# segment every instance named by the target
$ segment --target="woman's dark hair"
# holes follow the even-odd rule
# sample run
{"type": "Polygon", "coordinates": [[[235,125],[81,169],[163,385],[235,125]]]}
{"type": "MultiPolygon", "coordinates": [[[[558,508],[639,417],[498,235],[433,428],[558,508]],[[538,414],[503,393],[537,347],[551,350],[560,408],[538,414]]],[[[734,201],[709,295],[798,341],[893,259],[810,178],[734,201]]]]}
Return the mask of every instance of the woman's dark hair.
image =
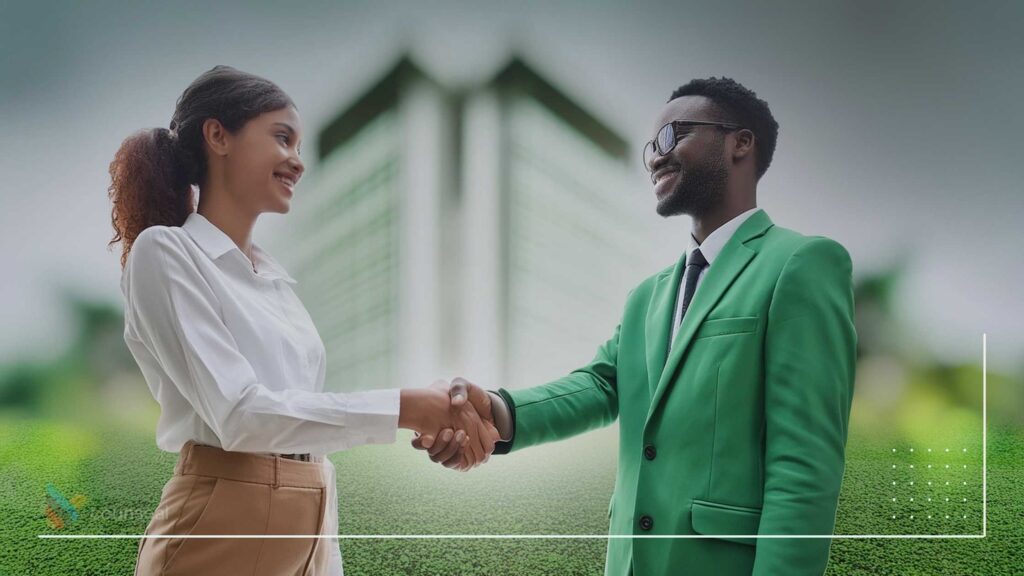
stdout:
{"type": "Polygon", "coordinates": [[[204,121],[209,118],[217,119],[230,133],[236,133],[250,120],[264,113],[295,106],[290,97],[271,81],[224,65],[218,65],[197,77],[178,99],[169,128],[144,129],[134,133],[123,141],[109,167],[111,184],[107,192],[112,201],[112,222],[115,233],[108,246],[123,241],[121,267],[125,265],[133,243],[143,230],[154,225],[181,226],[195,207],[193,185],[202,186],[207,176],[207,160],[203,130],[204,121]]]}
{"type": "Polygon", "coordinates": [[[753,132],[755,137],[756,165],[756,176],[759,180],[771,164],[777,141],[779,126],[765,101],[757,97],[756,93],[746,88],[731,78],[721,78],[711,77],[706,79],[694,79],[674,91],[669,98],[670,101],[682,96],[693,95],[703,96],[711,100],[721,121],[737,123],[753,132]]]}

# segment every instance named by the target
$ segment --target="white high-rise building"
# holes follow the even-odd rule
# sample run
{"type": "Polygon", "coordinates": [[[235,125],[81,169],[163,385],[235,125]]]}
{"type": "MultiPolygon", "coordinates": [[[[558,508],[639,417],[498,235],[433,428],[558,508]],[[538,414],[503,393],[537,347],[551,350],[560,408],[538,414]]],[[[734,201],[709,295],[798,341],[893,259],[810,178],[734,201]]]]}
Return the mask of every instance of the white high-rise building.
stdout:
{"type": "Polygon", "coordinates": [[[327,347],[328,390],[345,390],[428,385],[434,378],[462,375],[489,388],[526,386],[545,382],[589,361],[599,345],[612,335],[629,289],[665,264],[652,259],[653,206],[637,201],[636,190],[642,187],[628,163],[640,161],[625,140],[516,58],[492,78],[470,87],[446,88],[405,58],[318,134],[319,162],[301,201],[294,203],[288,254],[282,255],[327,347]]]}

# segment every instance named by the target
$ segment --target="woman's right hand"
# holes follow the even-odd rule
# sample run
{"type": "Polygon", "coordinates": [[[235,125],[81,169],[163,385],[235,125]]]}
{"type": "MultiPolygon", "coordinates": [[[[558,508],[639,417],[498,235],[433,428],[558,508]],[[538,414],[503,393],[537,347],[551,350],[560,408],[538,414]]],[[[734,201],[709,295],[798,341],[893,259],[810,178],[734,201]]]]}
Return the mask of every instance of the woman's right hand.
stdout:
{"type": "MultiPolygon", "coordinates": [[[[447,428],[440,431],[437,435],[425,434],[417,434],[412,441],[413,448],[426,451],[431,460],[446,467],[459,470],[467,470],[488,461],[493,449],[487,451],[487,455],[482,461],[474,462],[462,454],[459,431],[447,428]]],[[[470,403],[482,420],[484,427],[496,441],[501,438],[495,425],[491,397],[484,389],[460,377],[454,379],[449,387],[442,381],[436,382],[431,386],[447,390],[453,406],[460,406],[470,403]]]]}
{"type": "Polygon", "coordinates": [[[466,393],[461,395],[444,380],[438,380],[428,388],[402,390],[399,426],[414,430],[417,434],[414,445],[418,442],[429,452],[432,460],[457,470],[468,470],[486,461],[500,437],[494,425],[490,407],[490,400],[486,393],[475,394],[472,389],[462,388],[466,393]],[[436,449],[430,450],[436,444],[436,449]]]}

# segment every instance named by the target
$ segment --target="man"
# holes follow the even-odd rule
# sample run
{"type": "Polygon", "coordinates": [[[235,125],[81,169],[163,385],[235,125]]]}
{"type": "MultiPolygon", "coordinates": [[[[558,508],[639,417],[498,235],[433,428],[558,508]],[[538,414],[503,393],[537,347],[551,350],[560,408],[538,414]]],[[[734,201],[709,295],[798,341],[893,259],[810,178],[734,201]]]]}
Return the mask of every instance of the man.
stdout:
{"type": "MultiPolygon", "coordinates": [[[[618,473],[609,509],[610,533],[641,536],[706,535],[712,538],[609,538],[606,575],[784,575],[824,573],[829,555],[830,538],[750,538],[757,535],[831,535],[844,468],[844,456],[854,379],[856,339],[850,256],[840,244],[823,236],[806,236],[776,225],[756,204],[756,186],[771,162],[779,129],[765,102],[730,78],[695,79],[674,92],[660,114],[644,157],[654,188],[658,213],[664,217],[687,214],[693,218],[689,246],[678,263],[644,280],[629,293],[620,323],[589,364],[556,381],[532,388],[488,393],[460,379],[450,389],[454,400],[469,401],[491,414],[503,439],[494,453],[505,453],[572,436],[620,420],[618,473]]],[[[458,467],[454,447],[442,437],[414,439],[414,445],[449,467],[458,467]]]]}

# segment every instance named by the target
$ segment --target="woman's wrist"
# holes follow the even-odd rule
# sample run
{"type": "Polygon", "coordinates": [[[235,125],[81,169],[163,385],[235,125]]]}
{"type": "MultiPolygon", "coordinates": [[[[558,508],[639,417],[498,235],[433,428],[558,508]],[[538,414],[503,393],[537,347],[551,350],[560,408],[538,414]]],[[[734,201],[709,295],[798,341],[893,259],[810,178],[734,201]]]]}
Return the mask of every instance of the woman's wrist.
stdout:
{"type": "Polygon", "coordinates": [[[432,433],[437,431],[441,423],[437,421],[437,416],[450,408],[450,399],[446,392],[436,389],[425,388],[421,389],[401,389],[400,394],[399,427],[420,432],[432,433]]]}

